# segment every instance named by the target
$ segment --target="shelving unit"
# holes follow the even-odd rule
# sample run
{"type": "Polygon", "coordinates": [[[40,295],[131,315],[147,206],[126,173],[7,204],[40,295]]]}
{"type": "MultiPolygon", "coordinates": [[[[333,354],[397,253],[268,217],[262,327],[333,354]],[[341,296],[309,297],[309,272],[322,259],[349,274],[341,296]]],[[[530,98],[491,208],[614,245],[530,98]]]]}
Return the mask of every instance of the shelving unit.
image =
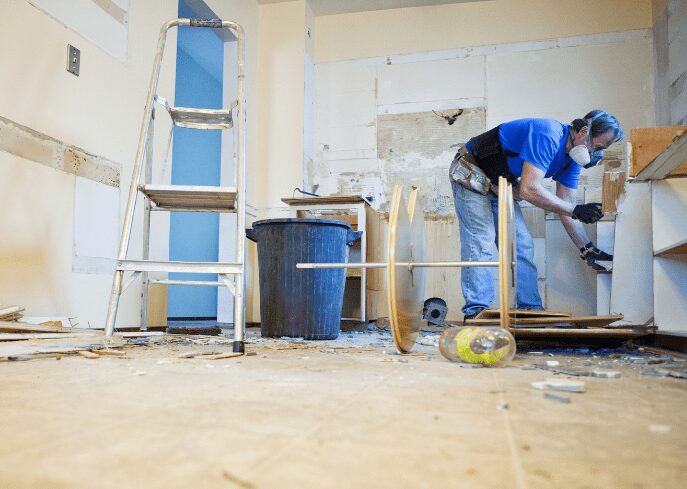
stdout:
{"type": "MultiPolygon", "coordinates": [[[[653,285],[654,321],[660,331],[687,331],[687,178],[682,170],[687,166],[687,133],[672,139],[670,144],[639,172],[635,178],[635,182],[649,182],[651,190],[651,229],[653,244],[653,285]]],[[[657,128],[657,134],[664,133],[675,128],[657,128]]]]}

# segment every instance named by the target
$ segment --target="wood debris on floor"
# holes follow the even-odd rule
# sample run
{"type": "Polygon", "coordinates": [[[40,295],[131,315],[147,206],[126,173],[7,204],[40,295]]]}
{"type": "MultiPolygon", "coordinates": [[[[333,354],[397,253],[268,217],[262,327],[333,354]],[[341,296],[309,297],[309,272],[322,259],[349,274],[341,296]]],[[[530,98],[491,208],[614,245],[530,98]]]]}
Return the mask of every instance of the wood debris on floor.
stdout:
{"type": "Polygon", "coordinates": [[[8,306],[0,306],[0,321],[15,321],[21,318],[25,310],[23,307],[15,305],[8,306]]]}
{"type": "MultiPolygon", "coordinates": [[[[623,315],[617,314],[594,316],[574,316],[567,312],[539,310],[511,310],[509,315],[511,323],[511,332],[516,340],[553,339],[560,341],[586,339],[630,339],[648,335],[656,331],[655,326],[631,326],[625,325],[617,326],[616,324],[623,319],[623,315]]],[[[496,326],[500,324],[500,310],[488,308],[484,310],[473,319],[466,320],[464,324],[475,326],[496,326]]]]}

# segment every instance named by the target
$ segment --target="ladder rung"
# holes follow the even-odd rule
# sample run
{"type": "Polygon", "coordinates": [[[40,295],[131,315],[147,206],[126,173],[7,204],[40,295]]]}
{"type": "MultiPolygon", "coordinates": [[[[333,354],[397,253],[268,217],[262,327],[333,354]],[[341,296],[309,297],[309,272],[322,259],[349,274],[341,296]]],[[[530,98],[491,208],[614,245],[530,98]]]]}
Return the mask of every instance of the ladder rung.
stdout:
{"type": "Polygon", "coordinates": [[[172,119],[177,126],[186,128],[212,130],[223,130],[233,128],[233,123],[232,114],[230,110],[212,109],[204,109],[177,107],[170,107],[169,112],[172,119]]]}
{"type": "Polygon", "coordinates": [[[159,96],[155,96],[155,101],[164,106],[170,115],[175,125],[186,128],[212,130],[223,130],[233,128],[232,108],[236,106],[237,101],[228,109],[214,109],[175,107],[170,106],[168,101],[164,98],[159,96]]]}
{"type": "Polygon", "coordinates": [[[129,260],[128,260],[118,260],[117,270],[124,271],[159,272],[197,273],[224,274],[243,274],[243,265],[239,263],[219,262],[192,262],[170,261],[129,260]]]}
{"type": "Polygon", "coordinates": [[[193,286],[199,286],[222,287],[227,286],[227,284],[223,282],[209,281],[195,281],[173,280],[150,280],[149,283],[154,284],[172,285],[193,286]]]}
{"type": "Polygon", "coordinates": [[[148,185],[139,185],[139,190],[149,198],[155,205],[155,210],[169,210],[197,212],[236,212],[236,197],[237,193],[235,187],[203,186],[169,185],[148,185]]]}

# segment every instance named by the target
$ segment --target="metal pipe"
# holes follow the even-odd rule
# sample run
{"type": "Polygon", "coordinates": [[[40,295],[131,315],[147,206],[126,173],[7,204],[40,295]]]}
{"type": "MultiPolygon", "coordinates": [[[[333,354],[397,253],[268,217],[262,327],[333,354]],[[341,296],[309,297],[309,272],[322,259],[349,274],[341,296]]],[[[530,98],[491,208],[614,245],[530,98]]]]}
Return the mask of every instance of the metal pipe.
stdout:
{"type": "Polygon", "coordinates": [[[154,284],[174,285],[187,286],[199,286],[222,287],[226,286],[224,282],[202,281],[195,281],[173,280],[165,280],[162,279],[158,280],[150,280],[149,283],[154,284]]]}
{"type": "Polygon", "coordinates": [[[510,252],[509,248],[508,219],[510,213],[508,206],[510,202],[508,198],[508,192],[511,190],[506,178],[500,176],[498,184],[498,238],[499,260],[499,288],[500,310],[500,321],[503,328],[509,329],[510,325],[509,306],[510,306],[509,295],[510,284],[507,280],[508,274],[508,268],[511,265],[508,259],[510,252]]]}
{"type": "MultiPolygon", "coordinates": [[[[459,261],[455,262],[395,262],[396,267],[417,268],[461,267],[498,267],[500,262],[476,262],[459,261]]],[[[385,262],[368,262],[364,263],[297,263],[295,268],[302,269],[366,269],[385,268],[389,265],[385,262]]]]}
{"type": "MultiPolygon", "coordinates": [[[[151,126],[149,130],[145,148],[145,162],[144,180],[146,185],[152,183],[153,147],[153,142],[155,127],[155,108],[153,107],[151,111],[151,126]]],[[[151,214],[151,201],[148,199],[144,199],[143,228],[143,241],[142,260],[148,260],[150,256],[150,236],[151,214]]],[[[141,321],[140,328],[141,331],[147,331],[148,319],[148,291],[149,277],[148,272],[142,272],[142,279],[141,321]]]]}
{"type": "Polygon", "coordinates": [[[237,159],[234,170],[235,176],[235,186],[237,190],[236,200],[237,230],[236,262],[241,264],[243,273],[235,275],[234,306],[234,342],[233,347],[234,351],[243,351],[245,334],[245,284],[244,275],[246,271],[245,260],[245,198],[246,194],[245,161],[245,122],[246,118],[244,89],[245,81],[245,35],[242,26],[233,22],[224,21],[222,25],[232,30],[237,38],[238,77],[237,84],[237,119],[236,123],[237,145],[237,159]]]}

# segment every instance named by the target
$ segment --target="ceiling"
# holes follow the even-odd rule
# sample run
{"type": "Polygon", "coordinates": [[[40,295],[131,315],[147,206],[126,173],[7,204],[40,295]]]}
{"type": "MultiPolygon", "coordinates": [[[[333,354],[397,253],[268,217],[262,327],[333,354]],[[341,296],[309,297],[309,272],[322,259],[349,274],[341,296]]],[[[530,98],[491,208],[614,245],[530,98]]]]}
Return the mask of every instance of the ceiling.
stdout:
{"type": "MultiPolygon", "coordinates": [[[[347,13],[372,11],[412,7],[462,3],[482,1],[491,1],[489,0],[308,0],[316,16],[329,15],[347,13]]],[[[261,4],[269,4],[286,2],[291,0],[257,0],[261,4]]]]}

